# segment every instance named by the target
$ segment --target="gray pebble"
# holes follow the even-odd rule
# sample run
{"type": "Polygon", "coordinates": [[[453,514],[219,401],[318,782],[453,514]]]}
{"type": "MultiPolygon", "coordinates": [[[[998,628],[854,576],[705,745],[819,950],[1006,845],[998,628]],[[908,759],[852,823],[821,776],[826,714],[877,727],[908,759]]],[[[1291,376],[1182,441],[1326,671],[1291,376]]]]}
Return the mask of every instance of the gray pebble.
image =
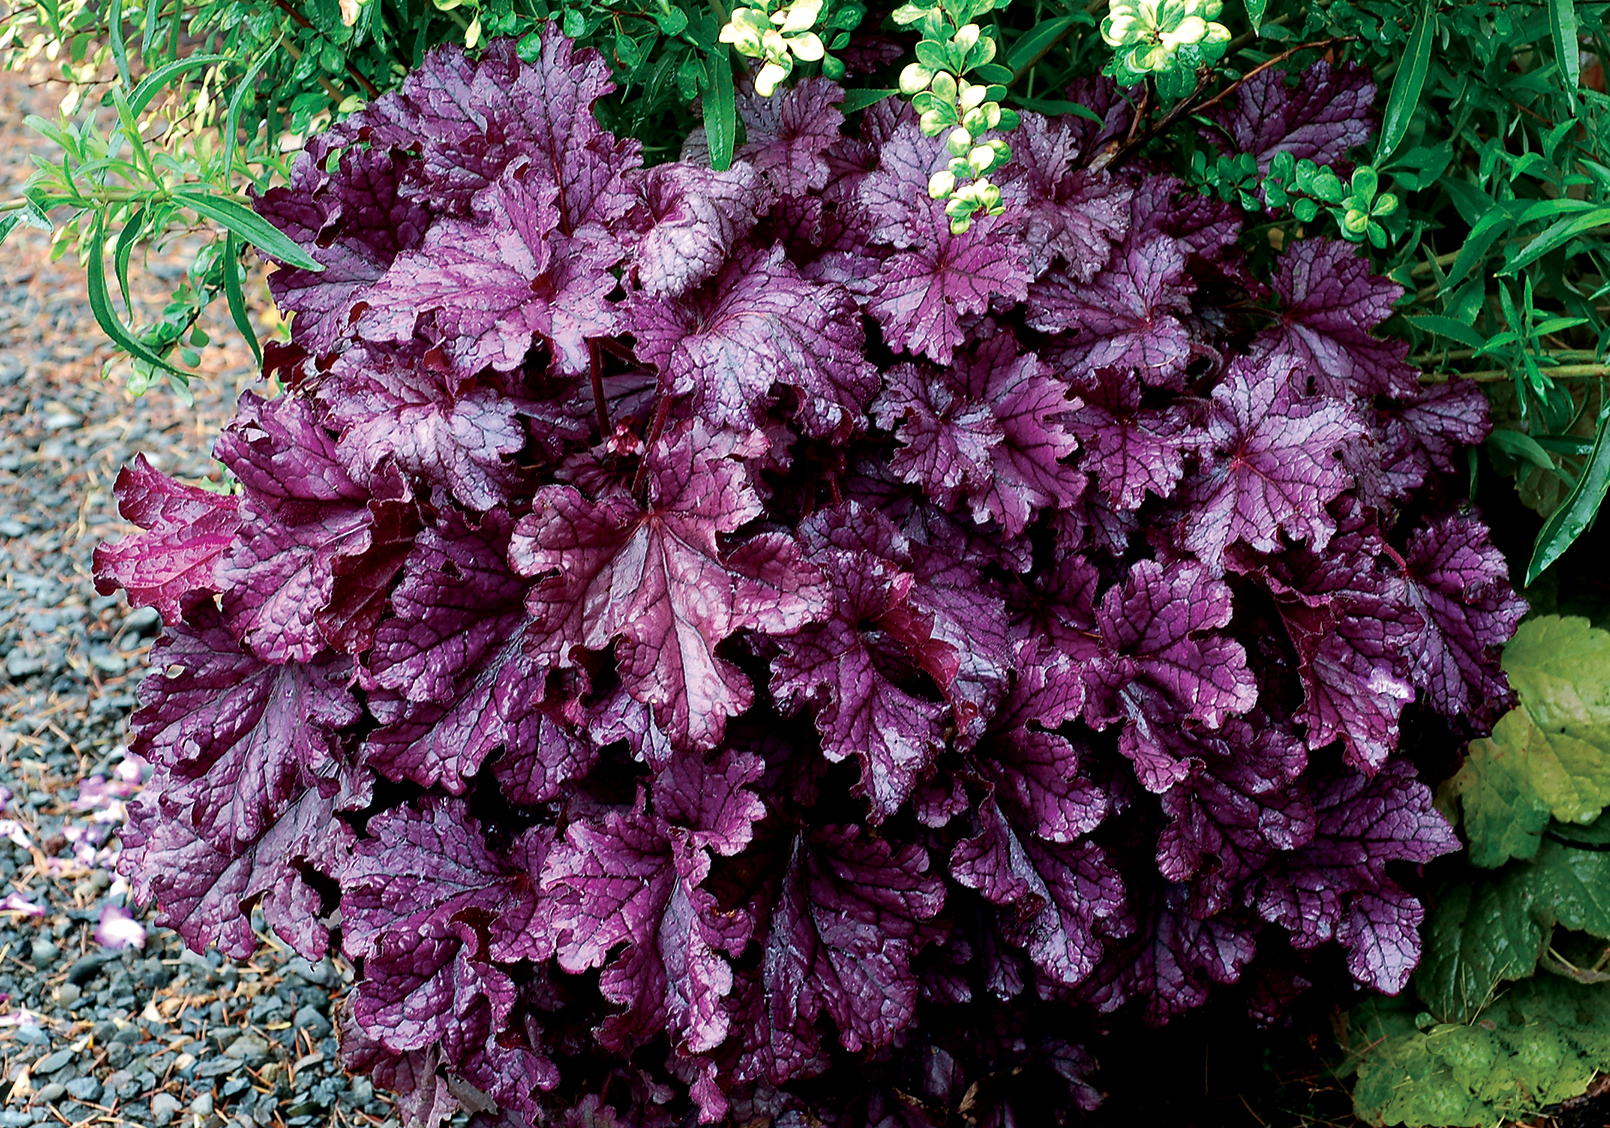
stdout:
{"type": "Polygon", "coordinates": [[[16,1028],[16,1040],[31,1045],[47,1045],[51,1042],[49,1035],[42,1027],[35,1025],[23,1025],[16,1028]]]}
{"type": "Polygon", "coordinates": [[[340,977],[331,961],[327,957],[315,963],[300,957],[294,957],[285,964],[285,973],[302,979],[307,982],[321,986],[330,986],[339,981],[340,977]]]}
{"type": "Polygon", "coordinates": [[[199,1117],[206,1117],[212,1114],[214,1106],[214,1097],[210,1090],[202,1093],[193,1100],[190,1106],[190,1112],[199,1117]]]}
{"type": "Polygon", "coordinates": [[[224,1052],[227,1056],[240,1060],[251,1060],[265,1058],[270,1054],[270,1047],[267,1041],[259,1035],[248,1032],[233,1041],[224,1052]]]}
{"type": "Polygon", "coordinates": [[[72,964],[67,973],[67,981],[84,988],[99,975],[105,962],[116,958],[115,953],[94,953],[80,958],[72,964]]]}
{"type": "Polygon", "coordinates": [[[79,986],[71,982],[65,982],[57,990],[58,1001],[64,1006],[71,1007],[78,1003],[82,996],[82,991],[79,986]]]}
{"type": "Polygon", "coordinates": [[[31,961],[37,966],[44,966],[52,963],[60,953],[59,947],[44,937],[37,937],[32,942],[30,950],[31,954],[31,961]]]}
{"type": "Polygon", "coordinates": [[[139,636],[153,634],[161,627],[161,618],[158,611],[150,606],[133,610],[123,621],[119,633],[139,636]]]}
{"type": "Polygon", "coordinates": [[[53,1103],[63,1098],[67,1091],[63,1084],[53,1082],[42,1087],[36,1091],[34,1099],[36,1103],[53,1103]]]}
{"type": "Polygon", "coordinates": [[[42,672],[45,668],[46,664],[44,660],[39,658],[31,658],[20,650],[12,650],[6,661],[5,668],[8,675],[14,680],[20,680],[42,672]]]}
{"type": "Polygon", "coordinates": [[[163,1092],[155,1095],[151,1101],[152,1118],[157,1125],[165,1125],[171,1122],[173,1118],[182,1106],[180,1102],[170,1094],[163,1092]]]}
{"type": "Polygon", "coordinates": [[[35,1075],[40,1075],[53,1073],[61,1069],[74,1059],[72,1050],[62,1049],[53,1052],[38,1061],[32,1068],[31,1072],[35,1075]]]}
{"type": "Polygon", "coordinates": [[[19,1110],[0,1111],[0,1128],[22,1128],[33,1123],[33,1118],[30,1113],[19,1110]]]}
{"type": "Polygon", "coordinates": [[[303,1006],[295,1012],[294,1021],[294,1026],[299,1029],[306,1029],[314,1039],[321,1039],[332,1031],[331,1025],[328,1019],[312,1006],[303,1006]]]}
{"type": "Polygon", "coordinates": [[[68,1094],[75,1099],[84,1102],[94,1102],[100,1097],[102,1087],[100,1081],[92,1076],[84,1076],[67,1083],[65,1087],[68,1094]]]}

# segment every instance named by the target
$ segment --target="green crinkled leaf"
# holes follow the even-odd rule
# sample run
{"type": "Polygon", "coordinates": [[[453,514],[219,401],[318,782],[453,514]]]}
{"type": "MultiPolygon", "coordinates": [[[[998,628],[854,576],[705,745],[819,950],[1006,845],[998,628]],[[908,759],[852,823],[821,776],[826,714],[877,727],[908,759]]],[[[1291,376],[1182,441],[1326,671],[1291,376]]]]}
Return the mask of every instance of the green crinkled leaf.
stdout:
{"type": "MultiPolygon", "coordinates": [[[[1550,917],[1562,927],[1610,939],[1610,851],[1576,848],[1550,837],[1543,842],[1534,864],[1528,868],[1533,916],[1546,923],[1550,917]]],[[[1562,827],[1562,836],[1587,842],[1588,835],[1579,831],[1574,834],[1562,827]]],[[[1610,819],[1599,819],[1596,829],[1610,823],[1610,819]]]]}
{"type": "Polygon", "coordinates": [[[1532,904],[1527,868],[1515,868],[1489,880],[1452,886],[1429,907],[1422,961],[1414,979],[1416,990],[1433,1014],[1447,1022],[1470,1022],[1487,1004],[1502,981],[1527,977],[1534,972],[1545,933],[1531,911],[1532,904]]]}
{"type": "Polygon", "coordinates": [[[1521,703],[1498,722],[1491,737],[1471,742],[1467,761],[1451,782],[1463,805],[1464,822],[1474,865],[1495,867],[1512,857],[1535,857],[1541,834],[1551,816],[1565,822],[1589,823],[1610,803],[1610,634],[1577,617],[1545,616],[1524,622],[1504,651],[1503,666],[1521,703]]]}
{"type": "Polygon", "coordinates": [[[1582,985],[1552,975],[1523,981],[1499,999],[1476,1025],[1439,1024],[1422,1031],[1415,1026],[1411,1007],[1399,1000],[1371,999],[1349,1015],[1349,1039],[1357,1049],[1354,1110],[1361,1119],[1375,1125],[1490,1127],[1504,1120],[1532,1117],[1543,1107],[1584,1093],[1597,1072],[1610,1067],[1610,985],[1582,985]]]}
{"type": "MultiPolygon", "coordinates": [[[[1516,864],[1476,882],[1453,885],[1430,904],[1424,938],[1424,956],[1413,981],[1418,994],[1435,1017],[1451,1023],[1471,1023],[1494,996],[1502,982],[1534,975],[1542,949],[1555,925],[1601,937],[1610,937],[1610,851],[1579,848],[1551,837],[1543,840],[1533,862],[1516,864]]],[[[1571,840],[1592,843],[1591,835],[1610,819],[1601,819],[1592,829],[1576,831],[1571,840]]]]}

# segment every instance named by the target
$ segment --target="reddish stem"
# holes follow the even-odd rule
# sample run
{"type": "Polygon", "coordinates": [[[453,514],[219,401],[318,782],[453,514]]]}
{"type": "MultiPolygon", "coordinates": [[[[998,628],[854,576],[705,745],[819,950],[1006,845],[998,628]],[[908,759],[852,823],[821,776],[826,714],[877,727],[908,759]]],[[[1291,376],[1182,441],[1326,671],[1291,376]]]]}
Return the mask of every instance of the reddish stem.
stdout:
{"type": "Polygon", "coordinates": [[[641,459],[633,480],[631,491],[634,496],[641,496],[646,478],[647,465],[650,454],[662,435],[665,427],[672,398],[662,390],[645,443],[641,459]]]}
{"type": "Polygon", "coordinates": [[[610,435],[610,422],[607,404],[602,378],[602,365],[599,341],[589,339],[588,343],[590,375],[600,431],[600,441],[607,441],[610,435]]]}

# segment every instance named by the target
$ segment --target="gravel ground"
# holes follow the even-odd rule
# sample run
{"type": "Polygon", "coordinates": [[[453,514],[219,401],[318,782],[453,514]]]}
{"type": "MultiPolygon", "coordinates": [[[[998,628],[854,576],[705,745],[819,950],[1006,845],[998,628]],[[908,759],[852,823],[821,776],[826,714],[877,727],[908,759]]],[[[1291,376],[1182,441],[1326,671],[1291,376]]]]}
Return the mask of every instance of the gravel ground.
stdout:
{"type": "MultiPolygon", "coordinates": [[[[223,1128],[396,1125],[389,1098],[341,1071],[330,1022],[352,970],[336,962],[310,965],[269,941],[249,964],[190,954],[172,933],[123,908],[127,888],[112,872],[124,802],[139,787],[140,765],[126,755],[127,721],[158,617],[94,590],[89,568],[94,544],[131,529],[117,515],[111,489],[119,467],[142,450],[160,469],[192,480],[211,473],[210,441],[255,373],[244,343],[222,322],[206,325],[214,339],[235,344],[210,350],[193,409],[162,388],[138,400],[98,375],[108,352],[88,310],[81,270],[71,261],[53,265],[44,234],[23,229],[0,246],[0,664],[0,1127],[52,1123],[223,1128]]],[[[44,146],[21,122],[27,112],[53,116],[63,88],[31,87],[18,75],[0,74],[0,198],[15,194],[44,146]]],[[[160,302],[187,260],[176,256],[135,271],[139,302],[160,302]]]]}

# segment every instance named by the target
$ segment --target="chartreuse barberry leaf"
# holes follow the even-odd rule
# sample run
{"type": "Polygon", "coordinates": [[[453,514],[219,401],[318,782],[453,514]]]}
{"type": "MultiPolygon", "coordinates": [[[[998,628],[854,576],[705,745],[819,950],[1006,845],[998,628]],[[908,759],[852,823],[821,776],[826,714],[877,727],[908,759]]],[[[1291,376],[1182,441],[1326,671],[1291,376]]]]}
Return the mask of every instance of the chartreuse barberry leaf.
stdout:
{"type": "Polygon", "coordinates": [[[1411,1126],[1450,1125],[1494,1126],[1508,1119],[1527,1119],[1544,1106],[1582,1094],[1597,1073],[1610,1066],[1610,987],[1580,984],[1554,976],[1538,976],[1507,991],[1476,1025],[1429,1023],[1421,1030],[1412,1004],[1374,997],[1350,1013],[1348,1041],[1362,1052],[1354,1094],[1354,1113],[1367,1123],[1411,1126]]]}
{"type": "Polygon", "coordinates": [[[1610,804],[1610,633],[1593,627],[1583,618],[1546,616],[1524,623],[1504,651],[1503,666],[1521,703],[1498,722],[1491,737],[1472,741],[1467,761],[1450,783],[1462,804],[1473,863],[1495,867],[1512,857],[1529,858],[1536,854],[1541,835],[1551,815],[1565,822],[1589,822],[1610,804]]]}

